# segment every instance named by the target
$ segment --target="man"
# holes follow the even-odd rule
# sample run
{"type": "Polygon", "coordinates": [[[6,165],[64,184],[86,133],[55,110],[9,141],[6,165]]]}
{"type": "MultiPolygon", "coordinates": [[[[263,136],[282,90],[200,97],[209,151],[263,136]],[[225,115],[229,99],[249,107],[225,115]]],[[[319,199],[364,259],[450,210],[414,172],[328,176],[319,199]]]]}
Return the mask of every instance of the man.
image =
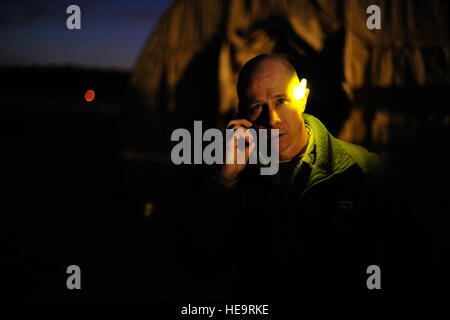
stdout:
{"type": "MultiPolygon", "coordinates": [[[[403,243],[397,245],[390,241],[397,230],[390,204],[389,187],[386,183],[383,161],[375,154],[362,147],[334,138],[319,120],[312,116],[304,113],[309,93],[308,88],[304,97],[295,97],[293,90],[300,83],[296,71],[289,62],[276,55],[265,54],[256,57],[247,62],[240,72],[237,87],[239,102],[238,118],[229,122],[228,129],[279,129],[279,141],[279,171],[273,176],[261,175],[257,165],[247,163],[253,142],[247,138],[245,164],[227,163],[219,168],[199,201],[203,207],[195,218],[190,214],[190,242],[201,254],[194,259],[201,267],[196,270],[211,276],[221,271],[230,272],[234,297],[255,298],[336,297],[373,294],[366,285],[368,266],[375,265],[388,272],[384,280],[391,279],[394,269],[399,267],[385,250],[387,244],[399,249],[401,255],[405,252],[403,243]]],[[[403,285],[407,280],[396,277],[395,284],[387,284],[388,290],[403,285]]],[[[237,143],[228,145],[233,151],[237,152],[237,143]]],[[[374,277],[371,286],[381,286],[374,277]]]]}
{"type": "MultiPolygon", "coordinates": [[[[243,118],[230,121],[227,127],[229,128],[246,130],[251,127],[258,129],[279,129],[279,157],[282,164],[301,157],[306,153],[308,146],[315,146],[311,137],[312,131],[311,126],[315,126],[319,132],[323,133],[327,131],[318,120],[309,115],[305,115],[307,119],[305,124],[304,113],[309,92],[308,88],[304,97],[300,99],[294,97],[294,90],[300,82],[295,70],[289,62],[278,56],[265,54],[258,56],[248,61],[239,74],[238,84],[239,114],[243,118]]],[[[377,167],[381,165],[380,159],[375,155],[362,148],[333,138],[333,141],[347,152],[358,158],[360,166],[367,171],[367,166],[377,167]]],[[[236,180],[237,176],[247,165],[249,153],[247,149],[245,164],[229,164],[223,165],[220,171],[220,177],[230,181],[236,180]]],[[[311,152],[316,153],[315,147],[311,152]]],[[[249,144],[245,147],[249,150],[249,144]]],[[[330,147],[336,146],[333,143],[330,147]]],[[[237,149],[237,144],[233,147],[237,149]]]]}

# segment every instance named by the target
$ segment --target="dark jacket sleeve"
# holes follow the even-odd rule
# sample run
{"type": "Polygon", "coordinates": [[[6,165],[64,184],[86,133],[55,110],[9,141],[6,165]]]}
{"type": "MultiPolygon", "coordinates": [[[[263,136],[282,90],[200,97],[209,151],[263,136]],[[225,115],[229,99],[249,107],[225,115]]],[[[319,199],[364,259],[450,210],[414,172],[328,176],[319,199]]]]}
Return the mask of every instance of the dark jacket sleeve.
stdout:
{"type": "Polygon", "coordinates": [[[436,239],[436,234],[433,230],[432,218],[440,214],[439,201],[432,190],[432,186],[426,182],[423,178],[412,173],[406,173],[397,171],[391,171],[384,186],[384,212],[381,212],[382,216],[381,222],[383,226],[378,237],[384,240],[384,259],[385,288],[388,294],[394,297],[431,297],[442,292],[441,283],[444,272],[442,272],[441,254],[436,239]]]}
{"type": "Polygon", "coordinates": [[[231,270],[234,264],[233,257],[234,248],[237,237],[234,226],[235,222],[235,217],[238,205],[238,195],[239,183],[233,182],[231,184],[221,180],[217,172],[215,172],[207,176],[200,189],[195,192],[191,203],[192,207],[182,220],[178,242],[178,256],[184,272],[193,279],[207,281],[231,270]]]}

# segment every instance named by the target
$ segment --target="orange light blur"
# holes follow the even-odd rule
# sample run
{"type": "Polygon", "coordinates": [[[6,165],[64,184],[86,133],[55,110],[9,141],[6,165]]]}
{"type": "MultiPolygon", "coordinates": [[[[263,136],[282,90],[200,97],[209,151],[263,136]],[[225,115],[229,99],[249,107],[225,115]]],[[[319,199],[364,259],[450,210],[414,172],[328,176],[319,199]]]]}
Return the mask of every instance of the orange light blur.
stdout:
{"type": "Polygon", "coordinates": [[[87,90],[84,96],[85,100],[89,102],[93,100],[95,96],[95,92],[92,90],[87,90]]]}

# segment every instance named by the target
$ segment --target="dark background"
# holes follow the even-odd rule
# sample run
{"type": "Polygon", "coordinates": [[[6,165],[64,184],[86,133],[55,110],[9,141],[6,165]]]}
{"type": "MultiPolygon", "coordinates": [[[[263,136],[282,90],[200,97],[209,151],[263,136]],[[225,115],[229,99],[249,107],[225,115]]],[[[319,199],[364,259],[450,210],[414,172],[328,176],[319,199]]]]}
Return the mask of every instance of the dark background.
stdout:
{"type": "MultiPolygon", "coordinates": [[[[64,30],[67,4],[49,1],[36,6],[36,2],[20,1],[2,5],[1,58],[0,72],[2,76],[0,121],[1,157],[1,240],[2,296],[20,298],[152,298],[156,299],[226,297],[230,290],[226,276],[207,283],[198,283],[184,274],[177,260],[178,220],[189,211],[189,199],[197,184],[196,175],[203,172],[199,167],[175,167],[170,160],[170,129],[202,118],[201,114],[192,114],[187,107],[183,112],[162,116],[170,124],[157,140],[151,133],[154,113],[149,113],[130,84],[134,62],[154,24],[170,3],[163,1],[140,2],[96,1],[97,5],[78,3],[87,19],[81,21],[86,27],[78,34],[64,30]],[[82,273],[82,291],[69,291],[66,287],[66,268],[73,264],[80,266],[82,273]],[[92,102],[85,101],[84,93],[92,88],[96,95],[92,102]],[[93,17],[95,12],[103,14],[102,19],[93,17]],[[58,42],[58,50],[52,50],[58,42]]],[[[448,253],[447,233],[449,205],[448,201],[450,116],[448,109],[448,84],[419,87],[406,85],[401,88],[373,88],[356,92],[354,104],[364,109],[364,121],[369,124],[380,105],[400,115],[397,122],[392,120],[388,127],[390,137],[387,143],[377,144],[368,132],[363,142],[368,149],[381,153],[405,178],[424,200],[423,221],[433,237],[433,262],[445,271],[444,253],[448,253]]],[[[325,51],[305,61],[294,61],[295,66],[304,70],[318,92],[328,87],[328,95],[317,95],[310,100],[310,112],[321,119],[334,135],[338,135],[350,113],[351,105],[342,90],[335,84],[340,81],[339,32],[325,51]]],[[[216,57],[214,41],[185,74],[176,99],[194,101],[190,91],[198,85],[198,72],[216,57]]],[[[213,124],[218,114],[213,113],[202,119],[213,124]]]]}

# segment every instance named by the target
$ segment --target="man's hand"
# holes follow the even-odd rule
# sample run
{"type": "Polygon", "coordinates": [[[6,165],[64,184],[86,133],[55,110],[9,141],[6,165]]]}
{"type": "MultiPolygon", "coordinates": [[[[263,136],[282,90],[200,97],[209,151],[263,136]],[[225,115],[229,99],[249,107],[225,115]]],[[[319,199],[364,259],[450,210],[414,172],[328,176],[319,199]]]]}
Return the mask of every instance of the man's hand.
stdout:
{"type": "Polygon", "coordinates": [[[223,178],[230,180],[234,180],[238,175],[246,166],[249,160],[249,156],[253,150],[255,146],[255,142],[253,140],[253,136],[249,134],[248,129],[252,126],[251,122],[245,119],[235,119],[237,120],[232,120],[227,124],[227,129],[234,129],[236,131],[231,139],[227,139],[226,144],[226,156],[227,160],[220,170],[220,173],[223,178]],[[239,150],[238,147],[237,141],[240,137],[245,139],[245,150],[239,150]],[[245,159],[244,163],[239,164],[237,160],[238,160],[238,152],[240,153],[245,152],[245,159]],[[237,129],[242,129],[237,131],[237,129]]]}

